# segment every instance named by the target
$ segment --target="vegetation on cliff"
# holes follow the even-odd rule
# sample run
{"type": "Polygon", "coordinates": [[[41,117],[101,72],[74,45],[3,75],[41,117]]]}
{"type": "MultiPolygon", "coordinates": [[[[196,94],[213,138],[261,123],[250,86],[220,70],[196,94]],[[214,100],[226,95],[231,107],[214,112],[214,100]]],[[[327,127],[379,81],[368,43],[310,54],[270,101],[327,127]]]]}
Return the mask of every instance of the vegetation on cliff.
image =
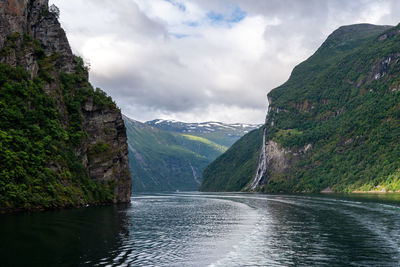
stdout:
{"type": "MultiPolygon", "coordinates": [[[[285,163],[290,162],[280,171],[274,171],[275,159],[270,159],[265,177],[257,190],[272,192],[318,192],[328,188],[335,191],[348,192],[356,190],[387,190],[396,191],[400,189],[400,104],[400,27],[391,27],[362,24],[342,27],[329,37],[314,55],[294,69],[289,80],[281,86],[271,91],[268,96],[270,103],[266,126],[266,142],[273,141],[278,143],[280,148],[285,154],[285,163]],[[308,145],[313,148],[303,154],[299,153],[308,145]]],[[[222,173],[217,170],[229,168],[226,163],[221,166],[210,164],[211,171],[204,173],[203,190],[209,190],[209,180],[223,180],[212,182],[216,184],[226,184],[216,190],[223,190],[228,187],[226,177],[235,175],[235,171],[222,173]]],[[[256,172],[255,167],[244,179],[249,184],[256,172]]],[[[243,153],[239,150],[226,152],[238,154],[243,153]]],[[[240,162],[236,161],[231,164],[244,166],[240,162]]],[[[261,142],[255,146],[261,147],[261,142]]]]}
{"type": "Polygon", "coordinates": [[[120,111],[110,97],[99,89],[94,90],[88,81],[88,71],[81,58],[74,56],[71,52],[67,38],[58,21],[56,15],[48,11],[48,4],[46,0],[38,1],[21,2],[17,10],[13,9],[13,2],[6,1],[0,5],[0,20],[7,26],[0,29],[0,212],[23,209],[39,209],[74,206],[91,204],[129,201],[131,186],[128,166],[126,136],[120,111]],[[104,124],[110,127],[104,130],[104,124]]]}
{"type": "Polygon", "coordinates": [[[203,173],[203,181],[200,188],[200,191],[239,191],[246,186],[249,181],[249,177],[254,177],[254,171],[257,166],[257,161],[260,151],[260,145],[262,142],[262,129],[257,129],[249,133],[240,139],[225,153],[220,156],[214,161],[206,167],[203,173]]]}
{"type": "MultiPolygon", "coordinates": [[[[0,208],[46,208],[62,206],[74,206],[87,203],[108,202],[113,198],[112,185],[95,182],[89,178],[86,170],[82,163],[82,159],[77,156],[75,152],[86,135],[81,126],[82,116],[80,112],[80,106],[89,95],[94,96],[101,103],[114,105],[109,98],[99,91],[94,91],[87,83],[82,85],[82,76],[85,71],[81,64],[76,65],[81,69],[75,74],[61,74],[64,98],[68,113],[68,121],[64,122],[58,108],[55,99],[45,93],[44,86],[49,76],[43,70],[37,78],[31,80],[28,73],[23,68],[0,64],[0,71],[0,142],[0,208]],[[76,82],[81,83],[82,87],[76,91],[71,85],[76,82]],[[68,123],[68,127],[63,127],[63,123],[68,123]]],[[[39,61],[49,60],[41,52],[39,61]]]]}

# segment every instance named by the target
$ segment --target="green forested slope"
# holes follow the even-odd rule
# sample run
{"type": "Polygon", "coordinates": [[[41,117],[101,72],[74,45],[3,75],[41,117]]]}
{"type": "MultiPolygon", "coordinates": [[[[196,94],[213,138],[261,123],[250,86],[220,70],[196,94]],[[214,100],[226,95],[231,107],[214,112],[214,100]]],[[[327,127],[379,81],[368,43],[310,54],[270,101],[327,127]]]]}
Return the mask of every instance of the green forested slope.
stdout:
{"type": "MultiPolygon", "coordinates": [[[[281,86],[271,91],[268,96],[270,105],[266,127],[267,132],[266,141],[267,145],[276,142],[279,146],[278,152],[285,151],[284,170],[276,171],[274,159],[268,159],[268,168],[262,183],[257,189],[272,192],[317,192],[330,187],[333,191],[376,190],[400,190],[399,172],[400,164],[400,27],[377,26],[362,24],[342,27],[333,33],[314,55],[294,69],[289,80],[281,86]],[[300,153],[308,144],[313,148],[305,154],[300,153]]],[[[220,182],[209,183],[209,180],[226,180],[226,177],[235,175],[235,169],[221,173],[218,170],[230,167],[223,162],[222,166],[214,165],[203,177],[203,190],[224,190],[224,188],[208,188],[206,184],[223,184],[220,182]]],[[[256,169],[247,178],[247,184],[253,179],[256,169]]],[[[243,153],[239,150],[226,152],[238,154],[243,153]]],[[[234,161],[233,165],[242,163],[234,161]]]]}
{"type": "Polygon", "coordinates": [[[203,175],[205,178],[201,184],[200,191],[240,191],[249,181],[249,177],[253,177],[257,164],[258,157],[260,152],[260,145],[262,141],[262,129],[257,129],[249,133],[236,142],[230,149],[215,160],[204,170],[203,175]]]}
{"type": "MultiPolygon", "coordinates": [[[[81,158],[76,155],[75,151],[85,137],[85,133],[82,129],[80,108],[82,104],[89,96],[93,96],[100,104],[116,106],[112,100],[99,91],[94,91],[86,79],[87,73],[82,60],[77,58],[76,74],[60,74],[59,78],[61,82],[63,96],[69,120],[64,122],[57,106],[56,98],[47,95],[44,88],[52,78],[48,71],[54,71],[51,58],[45,56],[39,45],[29,36],[25,36],[24,47],[35,47],[40,67],[39,76],[32,80],[29,74],[24,69],[0,63],[0,209],[16,209],[45,208],[71,206],[88,203],[105,202],[111,201],[113,196],[112,188],[108,185],[96,182],[89,178],[81,158]],[[75,86],[79,86],[80,90],[75,90],[75,86]]],[[[14,37],[10,37],[8,43],[2,50],[0,55],[5,54],[13,42],[14,37]]]]}
{"type": "Polygon", "coordinates": [[[127,132],[129,148],[130,166],[133,183],[133,190],[137,192],[140,191],[164,191],[187,190],[197,190],[200,185],[202,171],[208,164],[227,149],[226,147],[213,142],[205,138],[190,134],[177,133],[165,131],[149,125],[132,120],[124,116],[127,132]]]}
{"type": "Polygon", "coordinates": [[[99,89],[94,89],[88,81],[88,70],[82,59],[73,55],[67,37],[58,20],[58,12],[49,8],[47,0],[16,1],[10,0],[2,0],[0,4],[0,194],[0,213],[24,210],[39,210],[56,208],[77,207],[84,205],[126,202],[130,202],[131,184],[128,165],[128,153],[125,129],[120,111],[112,99],[99,89]]]}

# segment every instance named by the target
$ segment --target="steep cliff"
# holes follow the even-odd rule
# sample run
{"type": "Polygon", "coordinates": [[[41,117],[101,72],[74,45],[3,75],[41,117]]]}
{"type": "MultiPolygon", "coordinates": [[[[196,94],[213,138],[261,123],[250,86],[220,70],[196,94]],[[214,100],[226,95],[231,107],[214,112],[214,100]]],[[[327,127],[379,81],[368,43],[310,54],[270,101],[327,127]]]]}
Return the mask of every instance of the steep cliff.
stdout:
{"type": "Polygon", "coordinates": [[[73,55],[66,36],[58,21],[57,9],[49,9],[47,0],[6,0],[0,2],[0,122],[0,208],[5,209],[32,208],[43,208],[73,206],[91,203],[120,202],[130,202],[131,179],[129,174],[127,140],[121,113],[111,98],[99,89],[94,90],[88,81],[88,71],[81,59],[73,55]]]}
{"type": "MultiPolygon", "coordinates": [[[[236,190],[244,190],[274,192],[305,192],[336,191],[342,192],[363,191],[400,191],[400,106],[400,27],[382,26],[360,24],[341,27],[330,35],[315,54],[295,68],[287,82],[271,91],[268,96],[269,108],[264,129],[264,141],[257,144],[259,152],[258,158],[252,160],[254,168],[242,178],[244,185],[236,190]]],[[[237,174],[234,170],[249,169],[235,158],[231,164],[236,168],[231,168],[226,164],[211,164],[204,173],[204,184],[221,184],[216,190],[225,190],[230,181],[226,178],[237,174]]],[[[228,159],[231,155],[246,153],[236,148],[222,156],[228,159]]],[[[203,186],[204,191],[210,187],[203,186]]],[[[246,135],[243,140],[248,139],[246,135]]]]}

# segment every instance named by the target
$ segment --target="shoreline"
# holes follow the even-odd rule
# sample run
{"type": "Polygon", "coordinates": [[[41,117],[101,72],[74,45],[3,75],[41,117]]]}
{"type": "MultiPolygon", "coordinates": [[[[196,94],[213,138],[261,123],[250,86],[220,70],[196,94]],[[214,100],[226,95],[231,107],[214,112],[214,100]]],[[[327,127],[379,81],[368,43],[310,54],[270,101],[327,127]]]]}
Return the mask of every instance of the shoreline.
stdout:
{"type": "Polygon", "coordinates": [[[356,191],[352,191],[351,194],[383,194],[381,195],[388,194],[400,194],[400,190],[396,191],[366,191],[354,190],[356,191]]]}
{"type": "Polygon", "coordinates": [[[70,210],[88,208],[92,207],[109,206],[129,205],[132,202],[121,203],[107,202],[104,202],[100,203],[90,203],[78,205],[68,205],[64,206],[48,207],[42,207],[20,208],[3,208],[5,207],[0,208],[0,215],[14,214],[31,213],[39,213],[55,211],[70,210]]]}

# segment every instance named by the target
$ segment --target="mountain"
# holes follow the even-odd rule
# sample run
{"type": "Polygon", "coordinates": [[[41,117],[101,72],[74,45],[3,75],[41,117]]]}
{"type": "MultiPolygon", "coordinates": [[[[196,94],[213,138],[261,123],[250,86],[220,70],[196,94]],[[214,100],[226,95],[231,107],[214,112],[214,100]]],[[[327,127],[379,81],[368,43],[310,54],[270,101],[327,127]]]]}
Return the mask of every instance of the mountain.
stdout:
{"type": "Polygon", "coordinates": [[[400,189],[400,26],[378,26],[367,24],[342,26],[331,34],[313,56],[294,68],[288,81],[268,94],[269,107],[265,125],[259,130],[246,135],[205,169],[201,190],[206,191],[252,191],[275,192],[313,192],[396,191],[400,189]]]}
{"type": "Polygon", "coordinates": [[[229,147],[241,137],[245,134],[252,130],[260,127],[263,125],[236,123],[230,124],[218,122],[187,123],[171,120],[166,120],[156,119],[156,120],[145,122],[146,124],[166,131],[178,133],[182,133],[194,135],[206,138],[214,142],[224,146],[229,147]]]}
{"type": "Polygon", "coordinates": [[[121,112],[111,98],[99,89],[94,90],[88,81],[88,70],[82,59],[73,55],[65,33],[58,21],[58,8],[49,9],[47,0],[5,0],[0,2],[0,156],[0,211],[10,211],[20,209],[39,209],[67,207],[103,203],[130,202],[131,182],[128,165],[127,139],[121,112]]]}
{"type": "Polygon", "coordinates": [[[241,137],[245,132],[255,128],[259,125],[227,124],[217,122],[195,123],[186,123],[168,120],[155,120],[143,123],[131,119],[125,116],[123,116],[127,130],[129,148],[130,168],[133,180],[133,191],[155,191],[196,190],[200,187],[202,172],[205,167],[217,157],[227,150],[228,146],[241,137]]]}

